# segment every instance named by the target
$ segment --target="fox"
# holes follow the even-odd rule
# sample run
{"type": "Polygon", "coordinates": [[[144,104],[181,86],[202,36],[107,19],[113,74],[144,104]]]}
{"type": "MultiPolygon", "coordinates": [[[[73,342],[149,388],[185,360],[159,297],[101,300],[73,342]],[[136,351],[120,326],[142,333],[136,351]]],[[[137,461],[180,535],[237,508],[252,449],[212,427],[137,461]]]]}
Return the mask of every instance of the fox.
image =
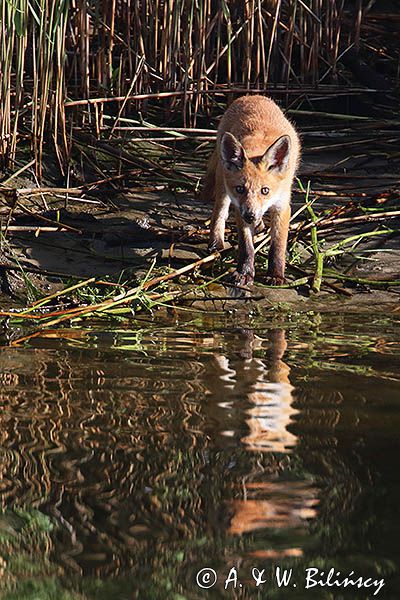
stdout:
{"type": "Polygon", "coordinates": [[[203,185],[203,200],[214,202],[210,226],[209,251],[221,251],[224,247],[225,223],[229,214],[230,204],[234,205],[238,237],[238,256],[237,267],[232,277],[232,284],[239,287],[252,285],[255,277],[253,236],[264,229],[263,216],[267,211],[270,216],[271,241],[269,250],[267,278],[270,285],[282,285],[285,280],[286,251],[291,210],[290,205],[292,185],[299,164],[301,148],[299,136],[295,128],[272,98],[259,95],[245,95],[235,100],[225,112],[219,124],[215,149],[209,160],[203,185]]]}

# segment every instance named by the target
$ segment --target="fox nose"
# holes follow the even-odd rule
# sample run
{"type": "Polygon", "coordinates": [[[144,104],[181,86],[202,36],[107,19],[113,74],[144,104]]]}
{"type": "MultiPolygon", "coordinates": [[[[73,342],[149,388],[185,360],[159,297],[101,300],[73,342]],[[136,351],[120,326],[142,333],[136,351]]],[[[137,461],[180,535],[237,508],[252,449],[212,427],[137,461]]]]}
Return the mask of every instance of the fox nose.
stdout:
{"type": "Polygon", "coordinates": [[[252,224],[256,219],[255,211],[247,210],[246,209],[242,211],[242,216],[245,221],[250,224],[252,224]]]}

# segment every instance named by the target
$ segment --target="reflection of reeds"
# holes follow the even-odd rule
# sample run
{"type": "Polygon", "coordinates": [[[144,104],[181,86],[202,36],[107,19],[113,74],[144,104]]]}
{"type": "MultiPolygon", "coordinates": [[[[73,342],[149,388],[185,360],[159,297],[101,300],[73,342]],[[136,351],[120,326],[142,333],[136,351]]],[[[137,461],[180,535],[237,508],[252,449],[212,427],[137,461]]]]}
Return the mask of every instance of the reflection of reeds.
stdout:
{"type": "MultiPolygon", "coordinates": [[[[382,320],[369,325],[368,334],[352,318],[303,315],[298,321],[290,317],[290,340],[288,356],[283,331],[222,329],[216,333],[196,329],[188,333],[175,328],[138,333],[144,322],[102,336],[96,328],[70,340],[69,347],[25,349],[0,353],[1,495],[1,519],[0,597],[25,598],[20,589],[12,596],[4,594],[5,585],[29,585],[29,578],[59,577],[73,589],[86,585],[82,574],[96,576],[96,594],[105,576],[109,598],[110,577],[129,575],[131,590],[143,584],[147,586],[139,598],[160,598],[146,594],[151,581],[159,585],[165,574],[178,590],[191,590],[193,564],[233,564],[233,558],[300,558],[304,549],[317,542],[317,556],[332,562],[332,548],[341,556],[348,551],[360,531],[368,544],[378,538],[381,520],[370,515],[369,506],[385,507],[379,485],[386,456],[371,463],[371,445],[360,442],[377,437],[374,415],[366,409],[372,377],[364,378],[365,392],[355,398],[348,376],[349,362],[342,357],[359,355],[360,346],[373,352],[374,341],[382,351],[382,320]],[[249,403],[254,403],[252,384],[260,359],[269,367],[268,378],[285,382],[288,374],[282,358],[291,366],[296,388],[298,443],[290,453],[250,451],[234,439],[229,443],[215,443],[215,434],[229,427],[240,437],[246,414],[241,391],[250,390],[249,403]],[[327,388],[315,384],[322,372],[335,366],[342,368],[327,388]],[[248,375],[246,387],[241,387],[229,398],[234,371],[248,375]],[[229,381],[212,358],[217,354],[232,362],[229,381]],[[232,406],[220,407],[220,400],[233,399],[232,406]],[[256,371],[245,369],[254,355],[256,371]],[[218,535],[223,530],[237,535],[218,535]],[[317,492],[322,480],[324,493],[317,492]]],[[[397,430],[389,409],[380,431],[383,439],[391,440],[397,430]]],[[[385,406],[395,406],[396,387],[386,387],[391,396],[385,406]]],[[[382,569],[387,569],[387,559],[381,559],[382,569]]]]}
{"type": "MultiPolygon", "coordinates": [[[[80,122],[92,124],[98,134],[103,122],[103,102],[117,97],[123,112],[132,107],[131,96],[140,95],[142,99],[133,106],[145,109],[148,98],[162,99],[168,111],[179,109],[186,124],[194,125],[199,112],[209,111],[215,101],[213,90],[236,88],[241,90],[256,87],[264,91],[270,84],[278,85],[283,98],[292,89],[301,94],[322,82],[327,88],[323,94],[337,92],[342,83],[348,87],[348,79],[341,78],[337,67],[340,56],[354,43],[358,46],[363,35],[371,31],[371,24],[364,30],[364,24],[371,16],[364,13],[356,2],[345,3],[341,0],[320,0],[310,3],[299,0],[252,0],[245,2],[178,0],[94,2],[90,0],[43,0],[33,3],[26,0],[0,0],[0,151],[6,164],[14,159],[18,138],[28,136],[34,151],[39,174],[45,133],[54,138],[59,161],[62,165],[67,152],[66,110],[80,122]],[[96,104],[87,104],[88,98],[97,98],[96,104]]],[[[382,35],[379,19],[373,26],[374,37],[382,35]]],[[[390,51],[385,46],[385,55],[390,63],[390,51]]],[[[375,41],[371,52],[378,57],[375,41]]]]}
{"type": "Polygon", "coordinates": [[[24,507],[42,510],[63,529],[61,547],[55,560],[74,572],[79,572],[81,560],[86,565],[84,554],[94,535],[102,548],[94,562],[109,572],[117,569],[121,562],[136,564],[136,553],[147,546],[142,534],[154,528],[170,528],[173,536],[171,515],[180,514],[179,533],[191,537],[198,508],[202,461],[201,451],[206,444],[205,436],[198,431],[192,432],[191,419],[201,420],[197,404],[186,399],[186,395],[202,396],[201,381],[197,381],[196,364],[185,363],[185,372],[191,371],[191,384],[183,381],[183,367],[174,389],[172,403],[168,399],[171,395],[168,377],[172,367],[168,358],[158,365],[158,378],[151,380],[152,361],[141,354],[127,366],[111,360],[108,368],[96,352],[91,361],[81,369],[79,353],[74,357],[62,351],[50,364],[40,350],[32,356],[21,355],[12,362],[2,359],[0,365],[9,375],[8,380],[2,379],[0,402],[3,408],[0,470],[2,479],[0,508],[13,510],[24,507]],[[103,525],[95,524],[95,510],[103,513],[103,525]],[[180,479],[176,487],[168,487],[171,476],[180,479]],[[122,387],[118,392],[110,388],[111,381],[122,387]],[[160,515],[156,526],[154,514],[160,515]]]}

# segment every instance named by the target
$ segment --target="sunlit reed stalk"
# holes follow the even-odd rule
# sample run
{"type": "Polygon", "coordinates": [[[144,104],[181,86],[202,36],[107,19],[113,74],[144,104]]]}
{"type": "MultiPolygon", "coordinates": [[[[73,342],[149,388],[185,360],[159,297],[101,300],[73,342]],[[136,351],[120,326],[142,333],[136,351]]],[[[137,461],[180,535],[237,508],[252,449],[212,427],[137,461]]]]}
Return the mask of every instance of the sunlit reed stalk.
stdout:
{"type": "Polygon", "coordinates": [[[0,74],[1,78],[0,93],[0,109],[1,113],[0,126],[0,146],[2,155],[6,161],[9,157],[10,140],[11,130],[11,105],[10,107],[11,97],[10,93],[11,85],[11,67],[14,48],[14,40],[15,36],[14,29],[14,16],[16,11],[15,7],[8,3],[2,3],[0,17],[1,36],[0,53],[0,74]]]}

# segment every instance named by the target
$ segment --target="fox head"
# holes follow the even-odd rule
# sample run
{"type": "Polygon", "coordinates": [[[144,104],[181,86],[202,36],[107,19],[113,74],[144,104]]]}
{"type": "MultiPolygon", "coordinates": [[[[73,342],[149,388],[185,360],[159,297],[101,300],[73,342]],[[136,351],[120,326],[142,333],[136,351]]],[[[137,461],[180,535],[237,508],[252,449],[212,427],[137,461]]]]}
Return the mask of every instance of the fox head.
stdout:
{"type": "Polygon", "coordinates": [[[278,199],[280,185],[285,178],[289,163],[291,141],[288,135],[281,136],[260,156],[249,158],[242,145],[232,133],[226,132],[221,138],[220,152],[222,161],[227,192],[232,202],[239,210],[244,220],[249,223],[258,223],[264,214],[278,199]]]}

